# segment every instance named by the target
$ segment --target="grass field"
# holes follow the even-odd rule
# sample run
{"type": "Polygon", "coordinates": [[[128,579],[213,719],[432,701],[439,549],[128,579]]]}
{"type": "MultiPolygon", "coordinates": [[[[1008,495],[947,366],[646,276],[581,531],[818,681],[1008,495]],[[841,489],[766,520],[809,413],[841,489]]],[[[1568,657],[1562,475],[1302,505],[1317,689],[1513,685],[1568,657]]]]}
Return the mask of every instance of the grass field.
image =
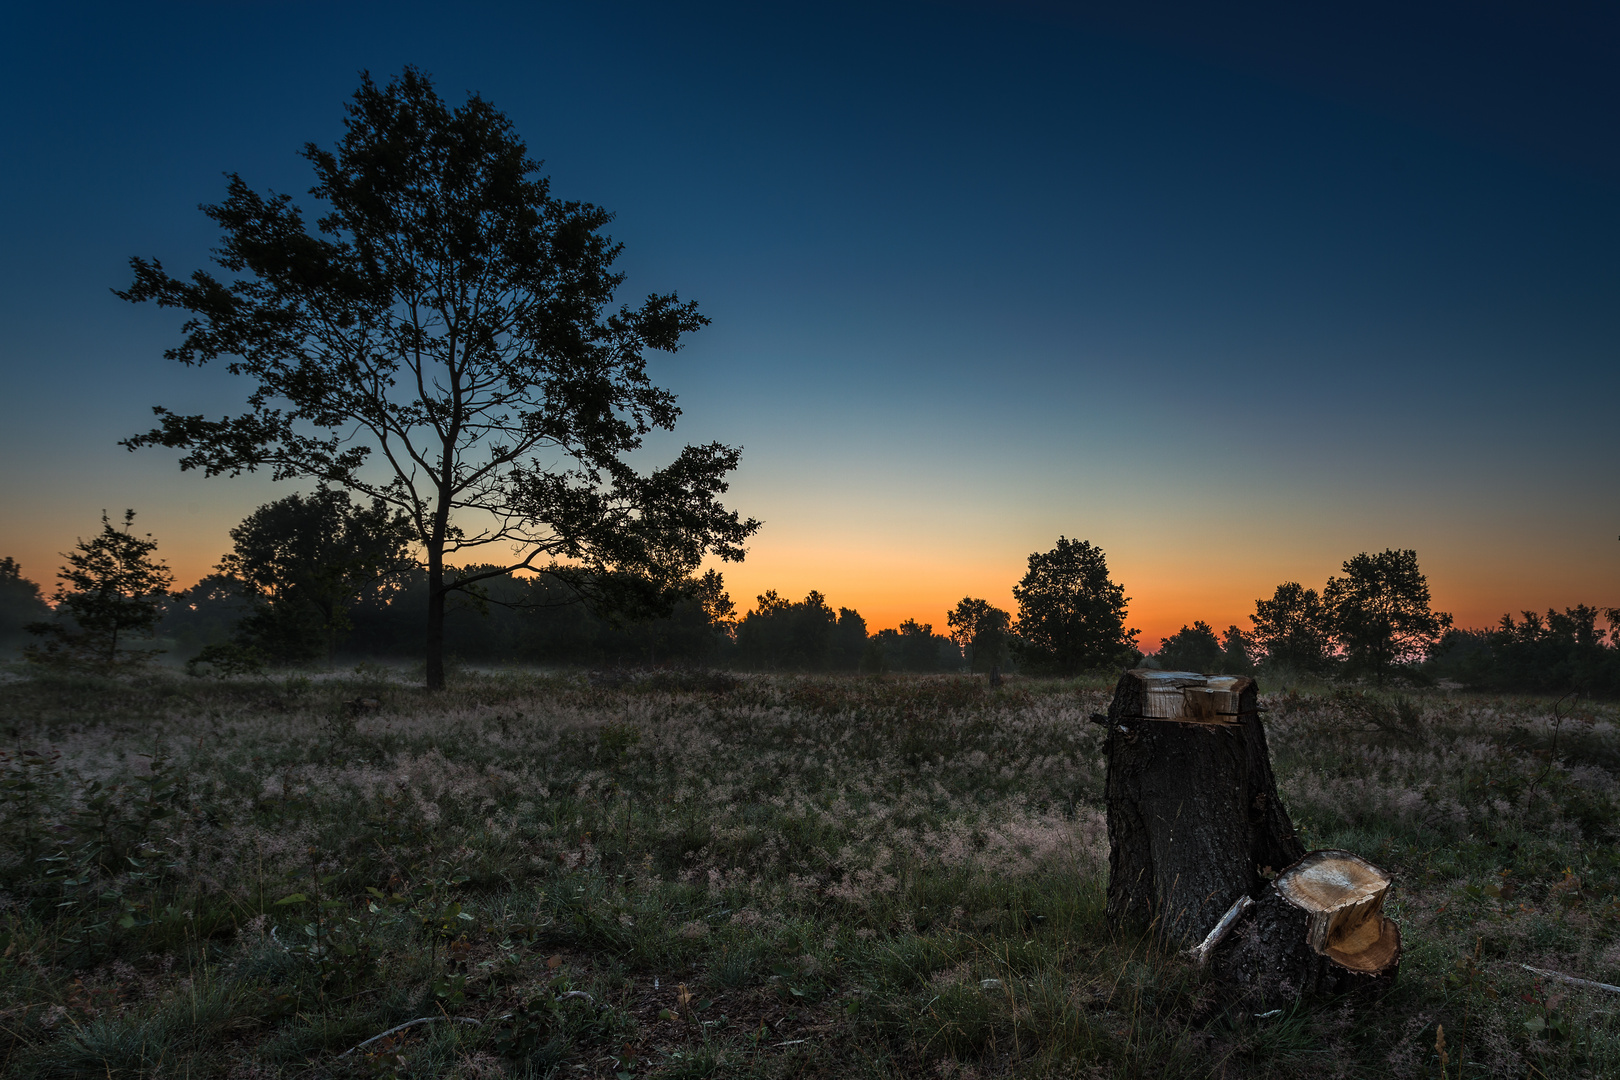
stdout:
{"type": "Polygon", "coordinates": [[[968,678],[795,678],[660,674],[595,686],[586,676],[464,675],[437,697],[368,670],[339,678],[216,683],[155,675],[134,683],[21,678],[0,685],[0,1067],[7,1076],[1109,1077],[1242,1076],[1620,1076],[1620,996],[1536,977],[1519,964],[1620,983],[1620,744],[1614,707],[1440,694],[1274,693],[1263,698],[1279,784],[1307,847],[1349,847],[1390,870],[1407,949],[1398,987],[1381,1000],[1310,1002],[1272,1017],[1233,1011],[1199,971],[1141,937],[1111,933],[1102,915],[1107,859],[1099,728],[1085,722],[1109,697],[1103,683],[1013,681],[995,692],[968,678]]]}

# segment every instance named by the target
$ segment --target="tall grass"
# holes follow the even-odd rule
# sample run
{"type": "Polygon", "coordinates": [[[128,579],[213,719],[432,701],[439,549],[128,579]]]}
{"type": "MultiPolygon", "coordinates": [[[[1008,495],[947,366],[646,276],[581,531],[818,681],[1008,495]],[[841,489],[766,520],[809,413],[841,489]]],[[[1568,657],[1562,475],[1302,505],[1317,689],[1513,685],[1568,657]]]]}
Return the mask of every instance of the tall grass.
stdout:
{"type": "Polygon", "coordinates": [[[587,677],[473,673],[433,697],[371,672],[349,679],[206,683],[166,677],[115,683],[33,678],[0,686],[0,1031],[7,1075],[859,1076],[1440,1076],[1442,1046],[1448,1076],[1594,1076],[1620,1071],[1613,998],[1541,979],[1518,964],[1620,982],[1620,864],[1615,851],[1617,741],[1612,712],[1530,700],[1287,692],[1265,698],[1278,781],[1308,845],[1351,847],[1391,870],[1407,950],[1399,986],[1382,1000],[1307,1002],[1277,1017],[1235,1013],[1199,971],[1145,939],[1111,933],[1102,915],[1106,849],[1100,729],[1085,720],[1107,702],[1104,682],[1014,681],[996,692],[969,678],[782,678],[667,675],[595,685],[587,677]],[[425,1021],[365,1047],[362,1042],[410,1019],[425,1021]]]}

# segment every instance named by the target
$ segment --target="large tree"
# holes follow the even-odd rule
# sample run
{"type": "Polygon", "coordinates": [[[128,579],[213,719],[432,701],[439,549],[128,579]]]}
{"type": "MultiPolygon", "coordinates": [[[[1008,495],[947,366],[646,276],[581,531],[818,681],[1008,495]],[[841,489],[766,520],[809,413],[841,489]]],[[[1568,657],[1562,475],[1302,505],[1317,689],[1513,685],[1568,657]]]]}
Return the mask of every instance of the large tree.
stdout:
{"type": "Polygon", "coordinates": [[[1256,599],[1256,613],[1249,617],[1254,625],[1252,640],[1265,655],[1268,664],[1298,671],[1313,672],[1323,670],[1331,661],[1333,630],[1331,612],[1316,590],[1303,588],[1298,582],[1287,582],[1278,586],[1270,600],[1256,599]]]}
{"type": "Polygon", "coordinates": [[[1415,550],[1387,550],[1374,556],[1364,552],[1343,563],[1344,578],[1329,578],[1322,598],[1331,615],[1337,641],[1350,669],[1371,672],[1380,684],[1393,667],[1422,659],[1452,623],[1451,615],[1431,611],[1429,586],[1419,567],[1415,550]]]}
{"type": "Polygon", "coordinates": [[[1109,579],[1104,551],[1088,542],[1060,537],[1052,551],[1031,553],[1026,574],[1012,592],[1019,608],[1015,630],[1023,654],[1034,666],[1066,675],[1132,661],[1138,631],[1124,627],[1127,600],[1122,587],[1109,579]]]}
{"type": "Polygon", "coordinates": [[[428,575],[426,656],[428,686],[443,686],[444,618],[448,594],[517,569],[548,571],[583,592],[595,583],[636,581],[641,598],[666,605],[707,554],[738,561],[759,522],[741,519],[719,502],[741,451],[720,443],[685,447],[668,467],[641,473],[624,460],[655,429],[672,429],[679,414],[673,395],[648,379],[645,351],[672,351],[707,319],[671,293],[609,310],[624,275],[612,269],[621,248],[603,232],[612,215],[594,205],[557,199],[506,116],[478,95],[451,109],[421,71],[411,68],[383,87],[366,75],[347,109],[346,132],[334,151],[305,145],[317,181],[309,194],[325,206],[312,231],[289,195],[261,195],[232,173],[224,202],[203,209],[224,231],[215,259],[229,281],[205,271],[174,278],[155,260],[133,259],[134,283],[119,296],[187,311],[182,343],[164,355],[191,366],[221,359],[253,384],[246,413],[216,420],[156,408],[161,426],[125,441],[131,449],[152,444],[182,449],[181,467],[214,475],[268,469],[278,478],[310,477],[380,499],[407,514],[428,575]],[[456,572],[450,560],[484,563],[474,572],[456,572]]]}

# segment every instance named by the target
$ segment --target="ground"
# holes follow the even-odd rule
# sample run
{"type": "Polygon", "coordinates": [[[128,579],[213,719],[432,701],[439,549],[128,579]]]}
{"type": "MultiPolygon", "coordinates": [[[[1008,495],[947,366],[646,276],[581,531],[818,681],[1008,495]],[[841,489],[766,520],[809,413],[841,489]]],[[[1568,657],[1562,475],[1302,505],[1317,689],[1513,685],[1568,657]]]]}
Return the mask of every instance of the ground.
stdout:
{"type": "Polygon", "coordinates": [[[213,682],[160,673],[120,682],[26,674],[0,685],[0,1067],[7,1076],[663,1076],[1320,1076],[1602,1076],[1620,1073],[1620,996],[1538,977],[1521,964],[1608,983],[1620,981],[1620,861],[1615,848],[1620,750],[1613,705],[1475,697],[1459,691],[1276,690],[1262,697],[1281,792],[1307,846],[1355,849],[1390,872],[1406,950],[1397,988],[1376,1000],[1305,1001],[1275,1016],[1242,1012],[1188,960],[1102,918],[1107,856],[1100,731],[1086,719],[1107,703],[1109,681],[1012,680],[998,691],[971,677],[806,677],[665,673],[629,678],[507,672],[466,674],[434,696],[379,668],[339,676],[213,682]]]}

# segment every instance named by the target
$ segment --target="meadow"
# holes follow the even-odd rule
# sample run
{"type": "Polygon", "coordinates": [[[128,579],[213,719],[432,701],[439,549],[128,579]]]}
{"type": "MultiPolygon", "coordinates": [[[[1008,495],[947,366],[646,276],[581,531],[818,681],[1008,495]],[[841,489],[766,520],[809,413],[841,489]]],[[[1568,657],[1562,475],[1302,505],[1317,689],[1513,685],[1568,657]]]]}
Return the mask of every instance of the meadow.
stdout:
{"type": "Polygon", "coordinates": [[[1612,704],[1297,686],[1261,696],[1281,792],[1307,847],[1350,847],[1390,870],[1406,948],[1399,984],[1383,997],[1311,1001],[1266,1017],[1239,1010],[1196,966],[1142,934],[1110,931],[1103,914],[1107,850],[1100,729],[1087,718],[1106,706],[1112,682],[1012,679],[995,691],[969,676],[789,677],[666,672],[637,675],[462,673],[432,696],[380,667],[340,675],[213,682],[157,673],[123,681],[20,673],[0,687],[0,1074],[21,1077],[1207,1077],[1592,1077],[1620,1075],[1620,995],[1549,980],[1520,965],[1620,983],[1620,737],[1612,704]]]}

